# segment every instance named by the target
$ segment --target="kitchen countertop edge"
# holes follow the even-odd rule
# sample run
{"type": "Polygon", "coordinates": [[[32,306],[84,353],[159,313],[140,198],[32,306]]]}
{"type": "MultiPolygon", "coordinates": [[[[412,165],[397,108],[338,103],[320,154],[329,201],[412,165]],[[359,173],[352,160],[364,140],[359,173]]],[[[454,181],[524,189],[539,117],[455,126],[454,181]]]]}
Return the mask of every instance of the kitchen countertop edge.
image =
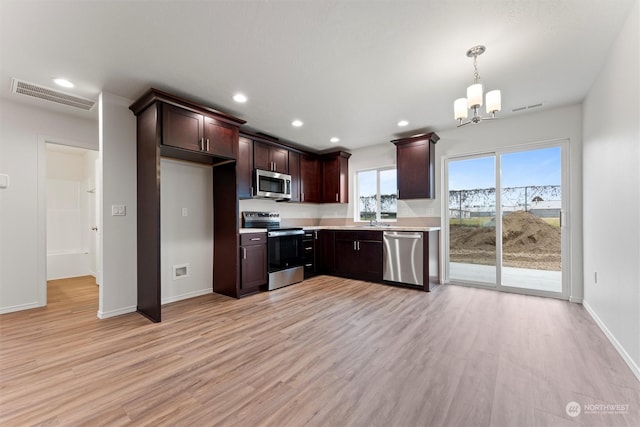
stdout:
{"type": "Polygon", "coordinates": [[[369,230],[380,231],[419,231],[424,232],[437,231],[441,229],[441,227],[433,226],[363,226],[356,226],[358,225],[350,226],[304,226],[303,229],[306,230],[338,230],[361,231],[369,230]]]}
{"type": "MultiPolygon", "coordinates": [[[[442,227],[429,226],[431,227],[425,226],[424,227],[418,226],[303,226],[303,230],[334,230],[357,231],[365,231],[369,230],[376,231],[415,231],[422,232],[439,231],[442,227]]],[[[269,230],[265,228],[239,228],[239,234],[258,233],[265,233],[269,230]]]]}
{"type": "Polygon", "coordinates": [[[258,233],[267,233],[267,229],[265,228],[240,228],[239,230],[239,234],[258,233]]]}

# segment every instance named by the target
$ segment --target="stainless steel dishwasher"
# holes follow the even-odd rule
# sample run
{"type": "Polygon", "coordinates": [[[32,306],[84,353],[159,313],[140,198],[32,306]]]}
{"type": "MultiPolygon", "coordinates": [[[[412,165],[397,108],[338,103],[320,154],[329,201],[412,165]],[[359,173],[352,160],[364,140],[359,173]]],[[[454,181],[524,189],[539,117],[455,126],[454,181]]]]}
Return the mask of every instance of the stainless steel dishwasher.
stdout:
{"type": "Polygon", "coordinates": [[[384,280],[423,286],[424,284],[423,267],[423,233],[419,232],[384,231],[383,236],[383,255],[384,259],[383,276],[384,280]]]}

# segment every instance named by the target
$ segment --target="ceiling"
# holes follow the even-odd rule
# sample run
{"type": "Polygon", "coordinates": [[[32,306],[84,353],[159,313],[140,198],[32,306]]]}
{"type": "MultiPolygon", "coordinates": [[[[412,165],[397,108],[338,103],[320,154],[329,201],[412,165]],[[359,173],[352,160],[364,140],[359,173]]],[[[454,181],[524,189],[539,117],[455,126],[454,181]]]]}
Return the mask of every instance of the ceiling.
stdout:
{"type": "Polygon", "coordinates": [[[544,109],[582,101],[604,62],[609,48],[626,19],[634,0],[519,0],[323,1],[102,1],[0,1],[0,96],[97,120],[97,106],[90,113],[10,93],[12,77],[53,88],[52,78],[63,76],[76,83],[75,89],[57,89],[96,100],[102,90],[134,100],[151,86],[193,99],[243,118],[249,127],[319,151],[340,147],[354,149],[429,130],[453,129],[453,99],[465,96],[466,87],[473,82],[473,63],[464,52],[479,43],[488,49],[477,61],[484,90],[502,89],[502,118],[535,110],[511,111],[516,108],[542,103],[544,109]],[[245,93],[249,101],[240,105],[231,99],[236,92],[245,93]],[[290,125],[295,118],[305,122],[299,129],[290,125]],[[410,123],[402,129],[396,124],[403,119],[410,123]],[[337,144],[328,141],[335,136],[341,139],[337,144]]]}

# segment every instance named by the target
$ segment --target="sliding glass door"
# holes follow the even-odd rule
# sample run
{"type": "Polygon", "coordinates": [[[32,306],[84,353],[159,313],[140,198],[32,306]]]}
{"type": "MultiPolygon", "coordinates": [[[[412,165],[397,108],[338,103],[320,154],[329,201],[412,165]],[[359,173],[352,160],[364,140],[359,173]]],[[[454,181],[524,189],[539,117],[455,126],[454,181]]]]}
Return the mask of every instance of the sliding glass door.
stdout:
{"type": "Polygon", "coordinates": [[[562,254],[560,216],[562,210],[561,155],[561,148],[557,146],[546,148],[500,154],[501,176],[502,234],[502,286],[554,292],[558,293],[562,292],[562,254]]]}
{"type": "Polygon", "coordinates": [[[447,161],[448,208],[446,236],[448,280],[454,283],[473,284],[541,295],[564,296],[568,293],[564,285],[563,268],[566,228],[562,221],[567,208],[566,191],[567,168],[565,164],[567,141],[552,144],[494,152],[471,157],[453,158],[447,161]]]}
{"type": "Polygon", "coordinates": [[[495,156],[483,156],[479,157],[466,158],[449,162],[449,276],[450,280],[495,285],[497,276],[496,217],[495,156]]]}

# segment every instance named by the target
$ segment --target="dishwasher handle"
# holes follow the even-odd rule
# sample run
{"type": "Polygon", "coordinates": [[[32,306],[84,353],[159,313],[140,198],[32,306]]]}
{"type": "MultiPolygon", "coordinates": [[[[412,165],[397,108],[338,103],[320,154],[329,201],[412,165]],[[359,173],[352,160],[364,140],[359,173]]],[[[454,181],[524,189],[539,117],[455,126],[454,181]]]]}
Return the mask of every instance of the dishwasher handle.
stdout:
{"type": "Polygon", "coordinates": [[[422,234],[406,234],[408,233],[400,234],[396,234],[385,232],[383,233],[384,237],[385,238],[390,239],[388,238],[399,239],[406,239],[417,240],[423,238],[422,234]]]}

